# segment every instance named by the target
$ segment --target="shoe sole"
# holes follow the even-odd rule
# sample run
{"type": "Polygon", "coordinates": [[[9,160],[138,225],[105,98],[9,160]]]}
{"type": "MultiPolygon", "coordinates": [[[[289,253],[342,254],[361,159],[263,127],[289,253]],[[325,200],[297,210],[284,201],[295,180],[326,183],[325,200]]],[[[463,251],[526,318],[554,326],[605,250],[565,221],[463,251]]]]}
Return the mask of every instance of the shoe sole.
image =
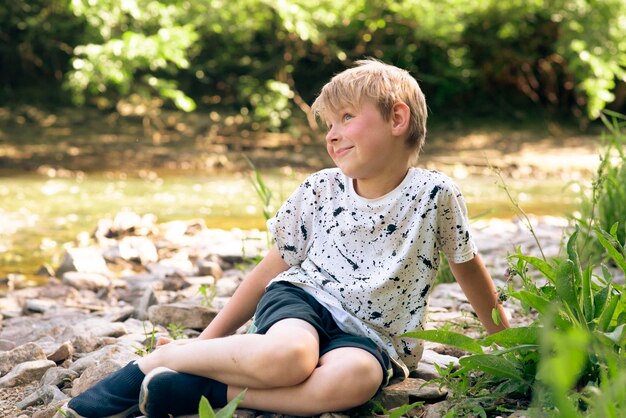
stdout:
{"type": "MultiPolygon", "coordinates": [[[[104,417],[100,418],[126,418],[130,415],[136,412],[139,412],[139,408],[138,405],[134,405],[126,410],[117,414],[104,417]]],[[[79,414],[72,409],[68,407],[65,412],[65,416],[71,418],[91,418],[89,417],[85,417],[79,414]]]]}
{"type": "Polygon", "coordinates": [[[147,374],[142,381],[139,398],[139,403],[138,408],[140,412],[147,416],[146,406],[149,398],[149,392],[148,385],[153,378],[157,375],[164,372],[169,372],[176,373],[175,371],[166,367],[157,367],[147,374]]]}

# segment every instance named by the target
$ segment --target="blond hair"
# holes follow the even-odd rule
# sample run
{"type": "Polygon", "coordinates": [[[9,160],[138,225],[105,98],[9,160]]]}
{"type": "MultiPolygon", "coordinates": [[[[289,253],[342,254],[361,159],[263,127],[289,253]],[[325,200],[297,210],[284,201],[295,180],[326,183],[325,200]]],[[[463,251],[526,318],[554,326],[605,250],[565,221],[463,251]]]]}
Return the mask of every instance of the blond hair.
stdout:
{"type": "Polygon", "coordinates": [[[418,154],[425,140],[427,112],[425,97],[416,81],[407,71],[391,65],[386,64],[374,59],[356,60],[356,66],[346,70],[334,76],[323,88],[311,107],[313,114],[323,121],[329,112],[337,112],[346,105],[359,109],[363,100],[369,99],[373,101],[383,117],[387,121],[391,119],[394,103],[403,102],[410,108],[410,120],[407,145],[418,154]]]}

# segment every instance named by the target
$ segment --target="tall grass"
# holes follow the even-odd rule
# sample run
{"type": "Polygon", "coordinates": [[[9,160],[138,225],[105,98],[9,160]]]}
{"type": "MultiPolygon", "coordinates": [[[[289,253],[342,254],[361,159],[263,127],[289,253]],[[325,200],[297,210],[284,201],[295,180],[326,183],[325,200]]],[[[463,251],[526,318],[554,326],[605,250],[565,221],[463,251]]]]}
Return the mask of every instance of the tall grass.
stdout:
{"type": "Polygon", "coordinates": [[[617,222],[620,226],[617,230],[617,240],[624,245],[626,238],[626,156],[625,152],[626,142],[626,116],[606,110],[601,116],[603,122],[606,129],[602,136],[602,146],[599,153],[600,163],[590,189],[583,197],[581,208],[581,216],[575,219],[581,227],[581,254],[584,260],[592,262],[605,261],[601,258],[604,254],[603,249],[594,232],[594,228],[598,227],[607,231],[617,222]]]}

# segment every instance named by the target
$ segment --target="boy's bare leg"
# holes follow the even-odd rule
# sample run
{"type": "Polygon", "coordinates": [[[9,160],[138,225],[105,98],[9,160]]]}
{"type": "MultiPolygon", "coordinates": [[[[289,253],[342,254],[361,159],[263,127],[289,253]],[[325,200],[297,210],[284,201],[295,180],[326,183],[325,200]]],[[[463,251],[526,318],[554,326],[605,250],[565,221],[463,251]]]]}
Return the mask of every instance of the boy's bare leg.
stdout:
{"type": "Polygon", "coordinates": [[[257,334],[235,335],[217,339],[195,340],[183,345],[166,344],[138,361],[139,368],[146,374],[155,368],[162,366],[177,371],[208,377],[232,386],[254,388],[270,388],[296,385],[307,379],[315,369],[319,360],[319,337],[315,328],[307,322],[297,319],[286,319],[276,323],[263,335],[257,334]]]}
{"type": "MultiPolygon", "coordinates": [[[[381,384],[383,377],[383,372],[380,364],[373,355],[366,351],[358,348],[347,347],[333,350],[322,356],[318,366],[307,380],[295,386],[270,389],[248,389],[241,406],[248,408],[285,414],[306,416],[317,415],[325,412],[342,411],[365,403],[376,393],[381,384]]],[[[228,400],[231,400],[241,392],[242,387],[228,386],[228,400]]]]}

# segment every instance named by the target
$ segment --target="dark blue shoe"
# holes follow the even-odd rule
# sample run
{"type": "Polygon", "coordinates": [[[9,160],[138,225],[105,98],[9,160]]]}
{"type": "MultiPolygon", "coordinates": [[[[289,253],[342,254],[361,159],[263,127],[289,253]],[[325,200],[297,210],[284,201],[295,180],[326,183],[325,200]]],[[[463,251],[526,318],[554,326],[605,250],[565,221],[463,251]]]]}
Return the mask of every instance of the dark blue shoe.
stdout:
{"type": "Polygon", "coordinates": [[[227,385],[209,378],[174,371],[165,367],[158,367],[147,374],[142,384],[139,399],[139,409],[146,416],[152,418],[168,418],[170,414],[174,416],[197,414],[201,397],[205,396],[213,407],[223,407],[226,403],[226,397],[227,385]]]}
{"type": "Polygon", "coordinates": [[[125,418],[138,411],[138,400],[142,382],[145,376],[134,360],[121,369],[111,374],[86,391],[69,401],[67,405],[67,416],[74,418],[125,418]]]}

